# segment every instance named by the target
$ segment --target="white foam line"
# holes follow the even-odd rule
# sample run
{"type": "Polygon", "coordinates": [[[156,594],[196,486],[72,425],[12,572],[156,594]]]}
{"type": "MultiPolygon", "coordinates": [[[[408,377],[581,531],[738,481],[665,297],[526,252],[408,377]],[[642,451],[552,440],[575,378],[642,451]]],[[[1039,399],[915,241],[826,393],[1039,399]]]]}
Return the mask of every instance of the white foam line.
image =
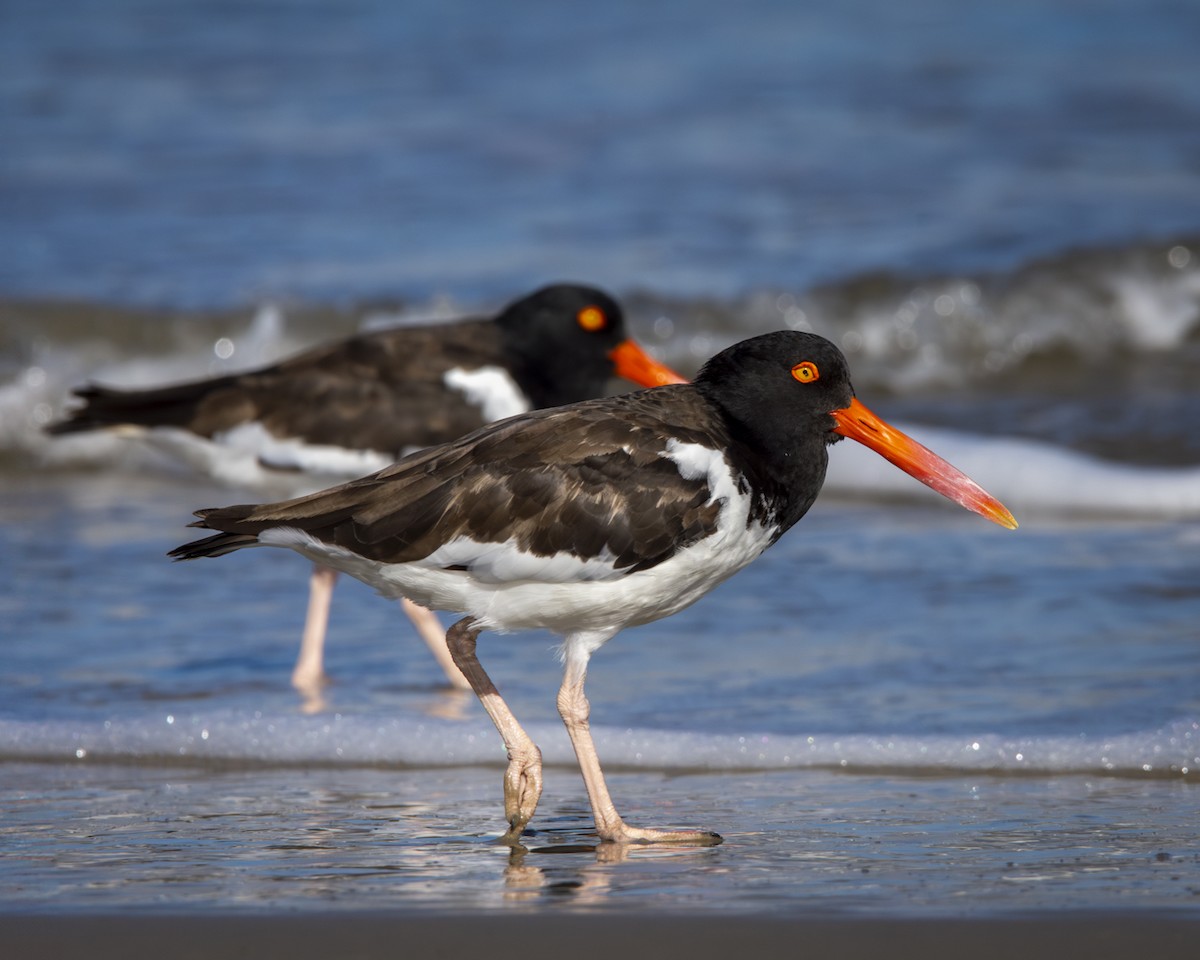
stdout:
{"type": "MultiPolygon", "coordinates": [[[[609,767],[726,771],[749,769],[820,769],[1058,774],[1099,773],[1120,776],[1196,777],[1200,772],[1200,718],[1186,718],[1152,731],[1107,735],[900,734],[826,733],[804,736],[761,733],[723,734],[596,727],[594,732],[601,757],[609,767]]],[[[360,716],[302,717],[294,715],[267,716],[257,712],[180,715],[80,723],[0,720],[0,760],[36,759],[70,762],[307,764],[427,766],[463,766],[504,763],[504,749],[486,720],[460,722],[360,716]]],[[[528,728],[549,765],[574,766],[575,760],[569,742],[559,724],[532,724],[528,728]]]]}

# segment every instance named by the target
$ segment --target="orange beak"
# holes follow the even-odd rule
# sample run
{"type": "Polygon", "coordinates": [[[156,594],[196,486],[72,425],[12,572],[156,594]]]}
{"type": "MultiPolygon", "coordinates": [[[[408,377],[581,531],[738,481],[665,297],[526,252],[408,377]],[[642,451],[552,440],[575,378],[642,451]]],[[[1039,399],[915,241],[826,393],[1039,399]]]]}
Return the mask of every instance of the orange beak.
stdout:
{"type": "Polygon", "coordinates": [[[624,340],[607,355],[614,362],[616,375],[646,387],[689,382],[669,368],[650,357],[638,344],[631,340],[624,340]]]}
{"type": "Polygon", "coordinates": [[[1007,508],[965,475],[925,447],[883,421],[857,400],[853,399],[848,407],[833,411],[832,415],[837,424],[835,432],[864,444],[907,473],[948,498],[992,521],[1009,529],[1017,529],[1017,522],[1007,508]]]}

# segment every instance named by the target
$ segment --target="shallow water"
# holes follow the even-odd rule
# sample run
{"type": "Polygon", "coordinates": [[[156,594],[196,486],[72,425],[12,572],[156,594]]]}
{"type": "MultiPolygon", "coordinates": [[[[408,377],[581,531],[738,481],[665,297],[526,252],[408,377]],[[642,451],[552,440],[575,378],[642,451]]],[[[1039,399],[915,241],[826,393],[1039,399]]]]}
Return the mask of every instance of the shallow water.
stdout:
{"type": "Polygon", "coordinates": [[[436,669],[394,605],[346,583],[336,597],[328,666],[336,680],[317,713],[286,685],[303,609],[305,562],[269,552],[175,565],[161,555],[183,532],[184,509],[216,494],[209,488],[148,478],[83,486],[70,479],[4,492],[5,556],[24,559],[5,572],[2,606],[9,625],[0,713],[6,858],[0,868],[0,900],[16,910],[361,908],[494,911],[553,904],[564,909],[971,915],[1092,907],[1195,911],[1200,893],[1200,858],[1194,831],[1200,750],[1196,524],[1033,521],[1011,536],[943,507],[882,507],[830,499],[759,561],[699,604],[666,621],[622,634],[596,655],[589,683],[597,741],[621,809],[635,823],[716,828],[727,840],[718,850],[597,850],[581,781],[553,709],[558,673],[550,637],[482,637],[480,656],[547,756],[547,793],[522,857],[499,849],[501,745],[473,698],[440,689],[436,669]]]}
{"type": "Polygon", "coordinates": [[[612,774],[613,792],[635,822],[720,827],[726,842],[717,848],[597,846],[576,774],[550,769],[537,830],[512,852],[478,824],[496,823],[499,770],[455,769],[218,770],[10,764],[0,796],[6,857],[0,863],[0,900],[20,912],[326,910],[408,912],[618,911],[623,914],[768,912],[786,916],[989,916],[1089,909],[1195,914],[1200,896],[1200,855],[1195,846],[1196,785],[1074,776],[1041,778],[858,776],[822,771],[664,776],[650,773],[612,774]]]}

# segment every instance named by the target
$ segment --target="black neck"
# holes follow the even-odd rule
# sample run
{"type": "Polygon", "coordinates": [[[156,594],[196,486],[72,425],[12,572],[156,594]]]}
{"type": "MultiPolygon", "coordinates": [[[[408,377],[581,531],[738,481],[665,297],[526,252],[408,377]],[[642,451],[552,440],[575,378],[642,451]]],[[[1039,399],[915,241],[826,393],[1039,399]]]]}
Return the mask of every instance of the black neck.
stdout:
{"type": "Polygon", "coordinates": [[[731,440],[728,455],[735,468],[742,472],[754,493],[757,518],[778,524],[780,535],[803,517],[815,500],[824,482],[828,461],[828,445],[839,437],[811,424],[764,414],[752,397],[740,394],[731,395],[698,381],[696,386],[723,420],[731,440]]]}

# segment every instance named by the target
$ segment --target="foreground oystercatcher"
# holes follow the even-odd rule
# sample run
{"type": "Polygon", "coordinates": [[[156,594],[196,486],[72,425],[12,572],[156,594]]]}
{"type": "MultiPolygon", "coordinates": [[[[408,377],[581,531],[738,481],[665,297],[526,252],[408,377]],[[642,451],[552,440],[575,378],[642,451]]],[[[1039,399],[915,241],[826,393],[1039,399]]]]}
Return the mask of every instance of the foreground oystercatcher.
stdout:
{"type": "Polygon", "coordinates": [[[591,736],[584,684],[589,657],[623,627],[651,622],[688,606],[758,556],[807,512],[823,484],[830,445],[846,436],[862,442],[937,491],[1002,526],[1017,527],[1009,511],[958,470],[875,416],[854,397],[844,356],[832,343],[814,334],[787,331],[745,340],[710,359],[693,382],[525,414],[407,458],[378,473],[307,497],[279,503],[201,510],[194,526],[222,531],[171,551],[176,559],[217,556],[250,546],[283,546],[355,576],[390,597],[405,596],[427,606],[466,614],[446,634],[451,653],[504,740],[509,759],[504,785],[507,842],[515,843],[534,812],[541,792],[541,753],[516,720],[476,657],[476,637],[483,630],[549,629],[563,638],[564,678],[556,701],[580,764],[599,835],[604,841],[718,843],[721,837],[704,831],[643,829],[626,825],[611,802],[591,736]]]}
{"type": "MultiPolygon", "coordinates": [[[[320,346],[263,369],[153,389],[127,391],[92,385],[75,391],[86,403],[48,431],[54,435],[108,428],[149,439],[219,480],[275,496],[310,491],[384,467],[407,452],[454,439],[495,419],[599,396],[614,375],[644,386],[683,382],[682,377],[652,359],[626,335],[623,312],[613,298],[593,287],[558,283],[511,303],[493,318],[382,330],[320,346]]],[[[336,571],[318,561],[311,578],[309,608],[292,684],[313,696],[324,682],[323,647],[336,571]]],[[[405,609],[453,684],[468,686],[447,652],[441,625],[433,614],[406,600],[405,609]]]]}

